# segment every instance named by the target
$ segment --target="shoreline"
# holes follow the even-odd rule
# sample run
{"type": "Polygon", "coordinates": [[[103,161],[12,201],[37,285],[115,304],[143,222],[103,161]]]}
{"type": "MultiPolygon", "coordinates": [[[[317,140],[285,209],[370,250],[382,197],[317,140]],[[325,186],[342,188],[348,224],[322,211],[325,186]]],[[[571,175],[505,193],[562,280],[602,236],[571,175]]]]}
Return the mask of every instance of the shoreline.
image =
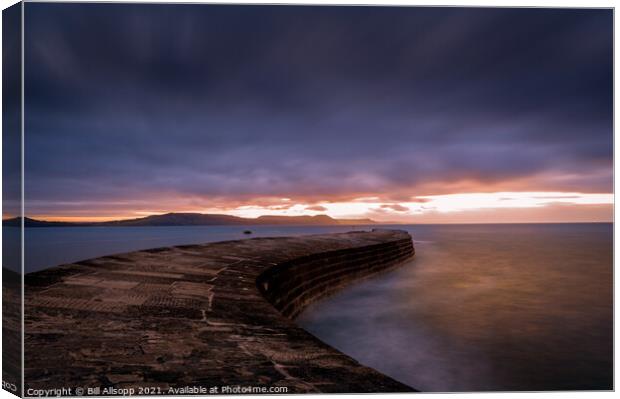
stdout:
{"type": "Polygon", "coordinates": [[[55,386],[129,387],[154,386],[167,390],[187,386],[222,386],[226,385],[287,387],[288,393],[355,392],[410,392],[414,389],[361,364],[321,341],[295,324],[293,320],[306,306],[350,283],[395,266],[414,255],[411,236],[404,231],[377,230],[370,232],[351,232],[294,237],[262,238],[152,249],[98,258],[26,274],[26,328],[29,334],[25,347],[27,389],[48,389],[55,386]]]}

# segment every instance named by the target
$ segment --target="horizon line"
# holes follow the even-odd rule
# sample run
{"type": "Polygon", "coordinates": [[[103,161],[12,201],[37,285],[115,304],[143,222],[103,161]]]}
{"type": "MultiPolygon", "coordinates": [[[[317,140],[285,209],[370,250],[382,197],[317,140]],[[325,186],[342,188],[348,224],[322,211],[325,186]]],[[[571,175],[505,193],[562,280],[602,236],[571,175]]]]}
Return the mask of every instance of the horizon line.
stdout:
{"type": "MultiPolygon", "coordinates": [[[[104,220],[82,220],[78,221],[37,218],[27,216],[23,216],[23,218],[44,222],[75,223],[102,223],[118,221],[134,220],[143,219],[152,216],[157,216],[173,214],[185,214],[206,215],[229,216],[241,219],[256,220],[262,217],[275,217],[288,218],[325,216],[337,221],[348,220],[368,220],[374,222],[360,225],[488,225],[521,224],[615,224],[614,220],[567,221],[523,221],[501,222],[489,222],[485,221],[477,222],[416,222],[412,221],[408,222],[386,221],[375,220],[369,217],[355,217],[339,218],[333,217],[327,214],[309,215],[262,215],[255,217],[244,217],[223,213],[178,212],[167,212],[163,213],[155,213],[143,216],[135,217],[111,217],[104,220]]],[[[22,216],[11,216],[13,217],[3,217],[1,222],[21,218],[22,216]]],[[[192,225],[192,227],[198,227],[201,225],[192,225]]],[[[140,226],[143,227],[154,227],[152,226],[140,226]]]]}
{"type": "MultiPolygon", "coordinates": [[[[191,212],[179,212],[169,211],[171,212],[154,213],[141,216],[131,216],[127,217],[121,216],[100,216],[84,216],[85,220],[75,221],[75,223],[92,223],[127,220],[142,219],[153,216],[161,216],[175,214],[183,214],[224,216],[228,216],[240,219],[256,220],[262,217],[278,217],[287,218],[310,217],[328,217],[335,220],[371,220],[377,223],[377,221],[366,216],[338,218],[340,217],[334,217],[324,213],[313,215],[309,214],[297,215],[272,215],[266,214],[253,217],[238,216],[228,213],[213,213],[191,212]],[[86,218],[95,218],[87,221],[86,218]]],[[[22,218],[27,218],[33,220],[47,222],[66,222],[70,223],[74,221],[65,219],[72,218],[83,218],[79,216],[59,216],[60,220],[56,218],[34,217],[25,215],[23,216],[16,216],[2,217],[2,221],[22,218]]],[[[384,223],[397,224],[397,222],[386,222],[384,223]]]]}

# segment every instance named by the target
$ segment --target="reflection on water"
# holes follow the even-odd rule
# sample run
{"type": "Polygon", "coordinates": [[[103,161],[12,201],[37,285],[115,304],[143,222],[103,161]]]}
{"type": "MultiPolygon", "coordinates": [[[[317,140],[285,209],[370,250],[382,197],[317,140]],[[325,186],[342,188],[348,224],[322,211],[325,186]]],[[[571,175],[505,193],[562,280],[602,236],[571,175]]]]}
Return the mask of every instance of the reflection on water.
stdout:
{"type": "Polygon", "coordinates": [[[416,243],[416,258],[397,270],[351,287],[332,297],[313,305],[299,317],[298,323],[328,343],[360,361],[420,390],[433,391],[612,389],[612,283],[612,224],[566,224],[562,225],[507,225],[407,226],[416,243]]]}

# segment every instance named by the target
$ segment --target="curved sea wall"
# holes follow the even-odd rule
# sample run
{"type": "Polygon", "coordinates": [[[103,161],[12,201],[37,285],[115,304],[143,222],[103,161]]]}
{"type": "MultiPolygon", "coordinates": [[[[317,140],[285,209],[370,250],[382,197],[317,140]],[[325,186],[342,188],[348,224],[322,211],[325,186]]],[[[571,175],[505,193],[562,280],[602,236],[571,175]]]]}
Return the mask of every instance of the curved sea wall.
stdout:
{"type": "Polygon", "coordinates": [[[26,275],[25,346],[25,391],[37,389],[74,388],[69,394],[79,394],[75,388],[100,390],[100,394],[127,393],[197,394],[238,392],[242,389],[268,393],[343,392],[407,392],[413,389],[357,362],[321,341],[296,325],[293,320],[307,305],[347,284],[399,264],[414,254],[411,238],[406,232],[389,230],[295,237],[265,238],[154,249],[104,257],[49,269],[26,275]]]}
{"type": "MultiPolygon", "coordinates": [[[[391,267],[414,255],[414,250],[410,236],[406,234],[402,239],[391,239],[386,242],[380,242],[360,247],[353,246],[349,248],[322,252],[317,252],[280,263],[273,267],[269,268],[258,277],[257,284],[259,289],[270,303],[286,317],[293,318],[303,311],[306,306],[321,298],[331,294],[350,283],[391,267]]],[[[390,233],[392,238],[396,238],[402,235],[390,233]]]]}

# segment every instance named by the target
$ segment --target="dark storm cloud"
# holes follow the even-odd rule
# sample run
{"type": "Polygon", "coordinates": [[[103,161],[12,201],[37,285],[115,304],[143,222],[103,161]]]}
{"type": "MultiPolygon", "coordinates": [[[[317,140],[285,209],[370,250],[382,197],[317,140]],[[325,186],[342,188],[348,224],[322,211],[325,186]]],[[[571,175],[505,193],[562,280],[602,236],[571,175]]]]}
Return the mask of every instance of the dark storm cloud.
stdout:
{"type": "Polygon", "coordinates": [[[21,5],[17,4],[2,11],[2,71],[3,75],[2,100],[2,161],[3,165],[2,186],[3,216],[15,216],[20,214],[21,210],[21,84],[21,59],[20,55],[21,43],[21,5]]]}
{"type": "Polygon", "coordinates": [[[32,200],[70,201],[134,198],[154,193],[195,197],[308,196],[317,197],[369,192],[396,196],[406,189],[413,195],[433,194],[415,190],[425,184],[471,180],[483,184],[542,176],[560,176],[531,188],[611,192],[612,132],[612,12],[608,10],[495,9],[230,6],[178,5],[26,4],[26,71],[27,193],[32,200]]]}

